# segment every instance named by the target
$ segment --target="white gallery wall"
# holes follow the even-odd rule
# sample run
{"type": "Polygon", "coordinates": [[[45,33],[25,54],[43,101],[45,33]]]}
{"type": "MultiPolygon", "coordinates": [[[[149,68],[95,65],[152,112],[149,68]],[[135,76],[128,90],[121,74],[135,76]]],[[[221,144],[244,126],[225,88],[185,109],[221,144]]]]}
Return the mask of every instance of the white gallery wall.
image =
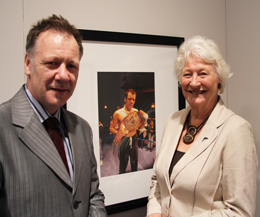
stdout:
{"type": "MultiPolygon", "coordinates": [[[[43,1],[27,0],[0,0],[0,27],[1,31],[0,50],[0,62],[1,66],[0,77],[0,103],[4,102],[14,95],[25,81],[25,77],[23,71],[23,64],[25,41],[27,33],[33,23],[42,18],[55,14],[60,14],[66,18],[78,28],[84,29],[136,33],[158,35],[183,37],[187,39],[195,35],[203,35],[216,41],[235,74],[230,80],[226,92],[222,95],[227,106],[251,122],[254,128],[257,148],[260,144],[260,137],[257,133],[260,128],[258,106],[259,102],[258,95],[260,88],[257,83],[260,77],[257,66],[259,58],[259,48],[260,46],[258,42],[260,31],[259,21],[260,17],[259,11],[260,5],[257,1],[244,1],[220,0],[216,1],[200,0],[145,0],[141,1],[137,0],[128,1],[120,0],[112,0],[108,1],[96,0],[47,0],[43,1]]],[[[126,213],[123,217],[131,216],[126,213]]],[[[257,149],[260,157],[260,148],[257,149]]],[[[257,212],[260,217],[260,208],[257,212]]],[[[143,208],[142,210],[138,212],[145,212],[143,208]]]]}
{"type": "MultiPolygon", "coordinates": [[[[260,1],[248,1],[238,0],[236,1],[228,0],[226,5],[227,17],[227,60],[234,74],[230,81],[227,89],[228,95],[228,107],[238,114],[242,116],[252,124],[258,156],[259,160],[260,152],[260,133],[259,135],[260,127],[260,80],[260,34],[260,1]]],[[[258,185],[256,207],[256,217],[260,217],[260,167],[258,167],[258,185]]],[[[245,180],[246,185],[247,180],[245,180]]]]}
{"type": "Polygon", "coordinates": [[[85,29],[135,33],[149,34],[171,36],[178,36],[188,38],[196,34],[200,34],[216,40],[225,56],[226,52],[225,4],[224,0],[215,1],[201,0],[188,0],[183,1],[179,0],[164,1],[154,0],[133,0],[129,1],[115,0],[106,1],[98,0],[47,0],[43,1],[27,0],[0,0],[0,19],[1,37],[0,44],[1,48],[0,53],[1,56],[0,61],[2,67],[0,83],[0,102],[7,100],[15,93],[25,80],[23,73],[23,65],[24,51],[26,36],[32,24],[44,17],[50,16],[52,13],[60,14],[66,18],[78,28],[85,29]]]}

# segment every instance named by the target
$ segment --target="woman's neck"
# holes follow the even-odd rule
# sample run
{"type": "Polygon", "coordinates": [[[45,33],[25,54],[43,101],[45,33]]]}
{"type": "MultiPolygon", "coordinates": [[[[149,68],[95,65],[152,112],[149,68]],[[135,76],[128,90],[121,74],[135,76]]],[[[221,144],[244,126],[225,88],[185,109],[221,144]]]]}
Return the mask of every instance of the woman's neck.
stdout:
{"type": "Polygon", "coordinates": [[[213,104],[206,106],[202,106],[204,107],[199,106],[191,107],[190,120],[190,125],[197,127],[198,126],[207,118],[208,118],[214,109],[218,101],[218,96],[217,98],[213,104]]]}

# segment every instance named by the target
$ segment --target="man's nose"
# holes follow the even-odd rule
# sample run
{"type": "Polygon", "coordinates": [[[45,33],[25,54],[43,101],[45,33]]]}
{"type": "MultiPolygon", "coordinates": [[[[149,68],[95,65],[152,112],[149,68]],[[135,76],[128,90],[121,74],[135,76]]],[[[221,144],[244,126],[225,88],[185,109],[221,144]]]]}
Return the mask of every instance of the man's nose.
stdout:
{"type": "Polygon", "coordinates": [[[69,72],[65,64],[63,63],[62,63],[57,70],[57,72],[56,79],[59,80],[64,81],[68,81],[69,79],[69,72]]]}

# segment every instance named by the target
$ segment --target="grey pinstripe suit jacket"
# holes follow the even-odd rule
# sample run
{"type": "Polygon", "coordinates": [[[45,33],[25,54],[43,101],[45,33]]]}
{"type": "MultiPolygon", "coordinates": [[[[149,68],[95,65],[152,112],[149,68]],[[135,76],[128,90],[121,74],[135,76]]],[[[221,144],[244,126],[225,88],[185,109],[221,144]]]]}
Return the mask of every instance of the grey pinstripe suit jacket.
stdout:
{"type": "Polygon", "coordinates": [[[104,197],[102,193],[98,188],[99,182],[96,170],[96,162],[93,151],[92,136],[92,131],[88,123],[76,115],[66,110],[62,109],[62,116],[67,128],[73,154],[74,168],[74,181],[73,184],[60,157],[45,129],[34,112],[25,95],[22,87],[15,96],[10,100],[0,105],[0,217],[12,216],[27,217],[70,217],[74,216],[78,217],[85,216],[102,217],[107,216],[104,205],[104,197]]]}

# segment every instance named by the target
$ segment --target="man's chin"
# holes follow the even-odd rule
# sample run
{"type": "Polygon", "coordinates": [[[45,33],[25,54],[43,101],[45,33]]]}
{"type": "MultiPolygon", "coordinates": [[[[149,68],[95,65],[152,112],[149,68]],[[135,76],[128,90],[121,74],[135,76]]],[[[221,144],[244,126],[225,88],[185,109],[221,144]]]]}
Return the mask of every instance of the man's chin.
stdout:
{"type": "Polygon", "coordinates": [[[65,106],[66,101],[64,100],[60,101],[62,100],[54,100],[56,101],[47,102],[47,104],[43,105],[47,110],[49,113],[53,115],[58,109],[59,108],[63,106],[64,104],[65,106]]]}

